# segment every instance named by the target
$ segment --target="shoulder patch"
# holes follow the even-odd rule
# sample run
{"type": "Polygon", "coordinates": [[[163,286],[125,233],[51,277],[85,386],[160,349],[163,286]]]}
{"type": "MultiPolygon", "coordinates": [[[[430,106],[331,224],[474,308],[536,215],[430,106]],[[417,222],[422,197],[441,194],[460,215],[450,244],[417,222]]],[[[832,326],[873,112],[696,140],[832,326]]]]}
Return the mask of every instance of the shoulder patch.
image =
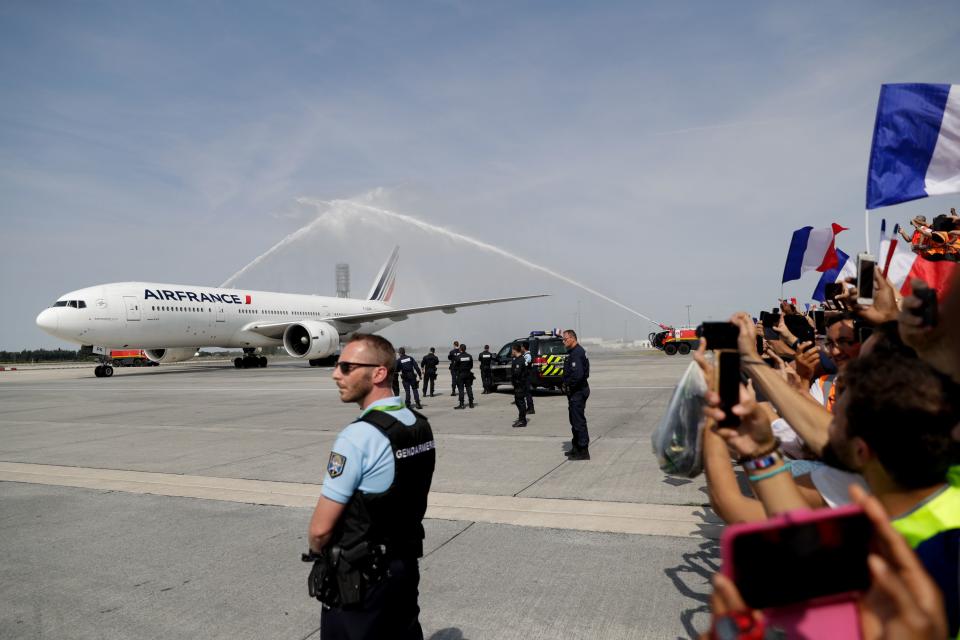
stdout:
{"type": "Polygon", "coordinates": [[[338,453],[331,451],[328,463],[327,470],[328,473],[331,478],[336,478],[342,475],[345,465],[347,461],[346,457],[338,453]]]}

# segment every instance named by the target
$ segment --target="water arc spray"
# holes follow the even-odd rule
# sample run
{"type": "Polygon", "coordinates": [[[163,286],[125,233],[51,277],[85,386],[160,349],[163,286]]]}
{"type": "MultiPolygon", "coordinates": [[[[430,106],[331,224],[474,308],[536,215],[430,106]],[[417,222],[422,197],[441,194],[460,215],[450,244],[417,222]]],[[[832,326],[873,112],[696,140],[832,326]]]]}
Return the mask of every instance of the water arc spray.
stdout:
{"type": "Polygon", "coordinates": [[[636,310],[574,279],[523,258],[494,245],[422,220],[409,215],[351,200],[320,200],[308,198],[298,198],[296,202],[320,209],[328,209],[312,221],[287,236],[228,278],[221,286],[229,287],[245,273],[282,249],[308,234],[327,220],[327,215],[333,211],[349,214],[351,210],[363,210],[385,218],[396,220],[413,226],[422,230],[473,246],[484,251],[506,258],[529,269],[543,273],[567,283],[660,327],[659,323],[636,310]]]}

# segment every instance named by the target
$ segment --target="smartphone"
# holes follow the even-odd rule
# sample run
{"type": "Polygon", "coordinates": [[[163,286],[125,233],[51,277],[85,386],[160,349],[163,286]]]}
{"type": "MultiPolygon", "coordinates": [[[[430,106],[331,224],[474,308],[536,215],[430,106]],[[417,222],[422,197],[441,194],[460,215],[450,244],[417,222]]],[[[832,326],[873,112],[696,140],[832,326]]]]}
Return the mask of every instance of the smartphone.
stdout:
{"type": "Polygon", "coordinates": [[[873,531],[872,525],[859,506],[851,505],[832,509],[798,510],[762,522],[728,525],[721,537],[722,572],[732,579],[749,607],[763,610],[771,625],[783,629],[789,638],[860,638],[857,596],[869,588],[870,580],[867,558],[873,531]],[[777,573],[777,567],[789,567],[789,580],[777,573]]]}
{"type": "Polygon", "coordinates": [[[821,336],[826,335],[825,312],[824,310],[814,310],[815,333],[821,336]]]}
{"type": "Polygon", "coordinates": [[[804,316],[792,314],[784,316],[784,322],[790,332],[801,342],[812,342],[815,338],[815,334],[814,330],[804,316]]]}
{"type": "Polygon", "coordinates": [[[703,322],[701,336],[707,341],[707,347],[712,350],[738,350],[737,342],[739,337],[739,327],[729,322],[703,322]]]}
{"type": "Polygon", "coordinates": [[[876,261],[874,257],[867,253],[859,253],[857,263],[857,304],[866,306],[873,304],[874,286],[874,273],[876,261]]]}
{"type": "Polygon", "coordinates": [[[758,354],[762,354],[764,351],[764,338],[761,336],[756,336],[756,349],[758,354]]]}
{"type": "Polygon", "coordinates": [[[765,328],[771,328],[776,327],[779,323],[780,313],[778,309],[773,312],[761,312],[761,322],[765,328]]]}
{"type": "Polygon", "coordinates": [[[842,282],[834,282],[832,283],[826,283],[824,291],[824,295],[826,300],[830,301],[835,300],[837,296],[843,293],[844,286],[842,282]]]}
{"type": "Polygon", "coordinates": [[[863,343],[871,336],[874,331],[874,326],[865,322],[858,318],[854,318],[854,332],[857,338],[858,342],[863,343]]]}
{"type": "Polygon", "coordinates": [[[717,376],[717,388],[720,399],[720,407],[725,415],[724,419],[717,424],[722,427],[735,427],[740,425],[740,418],[732,413],[732,407],[740,403],[740,389],[741,381],[740,356],[737,351],[719,351],[718,357],[717,376]]]}
{"type": "Polygon", "coordinates": [[[933,327],[937,325],[938,321],[938,303],[936,290],[927,288],[922,289],[913,289],[913,295],[921,300],[921,306],[911,312],[921,318],[923,322],[922,326],[929,327],[933,327]]]}

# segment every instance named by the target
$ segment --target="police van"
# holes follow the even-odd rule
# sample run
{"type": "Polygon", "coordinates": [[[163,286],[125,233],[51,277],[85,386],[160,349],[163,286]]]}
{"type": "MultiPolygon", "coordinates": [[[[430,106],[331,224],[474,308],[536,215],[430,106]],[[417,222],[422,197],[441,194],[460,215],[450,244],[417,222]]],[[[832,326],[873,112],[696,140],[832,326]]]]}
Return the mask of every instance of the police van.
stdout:
{"type": "Polygon", "coordinates": [[[499,385],[511,385],[511,351],[514,345],[527,342],[532,359],[531,384],[532,388],[558,389],[562,383],[563,366],[567,353],[559,331],[554,329],[547,331],[532,331],[528,337],[514,339],[503,346],[494,356],[491,367],[492,381],[494,390],[499,385]]]}

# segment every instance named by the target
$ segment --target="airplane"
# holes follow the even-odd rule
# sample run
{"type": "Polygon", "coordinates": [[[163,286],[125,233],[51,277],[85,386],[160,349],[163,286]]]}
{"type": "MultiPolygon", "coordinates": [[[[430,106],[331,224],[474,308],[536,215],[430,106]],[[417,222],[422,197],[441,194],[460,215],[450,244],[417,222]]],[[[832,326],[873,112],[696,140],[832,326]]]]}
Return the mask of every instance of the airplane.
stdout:
{"type": "MultiPolygon", "coordinates": [[[[345,298],[196,286],[141,282],[111,283],[76,290],[60,296],[55,303],[37,316],[36,325],[52,336],[82,345],[97,345],[97,352],[109,353],[109,349],[141,348],[149,360],[161,364],[190,360],[200,347],[243,348],[244,355],[233,360],[236,368],[266,367],[267,358],[256,354],[258,348],[281,345],[291,357],[308,360],[312,366],[332,366],[336,361],[342,343],[357,333],[373,333],[412,315],[436,311],[452,314],[460,308],[542,297],[547,294],[528,295],[396,309],[390,305],[395,286],[399,247],[395,247],[380,271],[366,299],[345,298]]],[[[96,377],[111,377],[114,371],[104,357],[104,363],[94,369],[96,377]]]]}

